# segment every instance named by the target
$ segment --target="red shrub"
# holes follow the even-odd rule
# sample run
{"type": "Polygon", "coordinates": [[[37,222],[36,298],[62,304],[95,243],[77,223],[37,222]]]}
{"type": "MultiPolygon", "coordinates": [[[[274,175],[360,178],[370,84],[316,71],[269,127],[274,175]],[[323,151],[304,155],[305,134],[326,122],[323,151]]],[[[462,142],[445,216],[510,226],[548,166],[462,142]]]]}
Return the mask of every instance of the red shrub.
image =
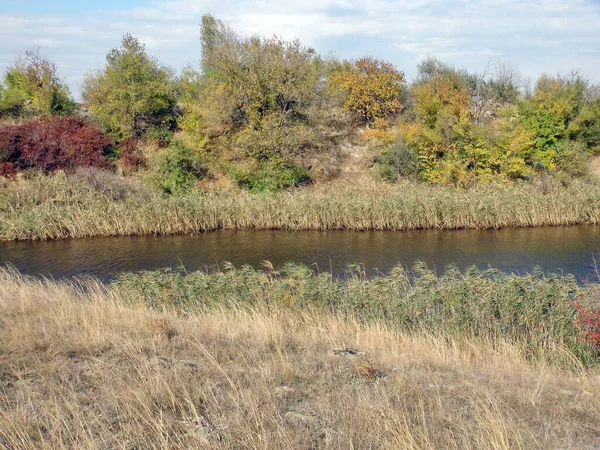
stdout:
{"type": "Polygon", "coordinates": [[[136,139],[132,138],[121,143],[119,147],[119,158],[125,168],[130,169],[137,170],[146,166],[146,160],[142,152],[139,147],[136,139]]]}
{"type": "Polygon", "coordinates": [[[577,313],[577,323],[582,331],[584,340],[591,343],[599,349],[600,349],[600,309],[591,309],[584,306],[578,302],[574,302],[572,303],[577,313]]]}
{"type": "Polygon", "coordinates": [[[52,118],[31,121],[18,125],[0,127],[0,173],[10,174],[20,170],[35,168],[48,172],[60,169],[69,171],[82,166],[87,167],[91,166],[110,170],[113,166],[107,156],[112,147],[112,142],[99,130],[80,118],[52,118]]]}
{"type": "Polygon", "coordinates": [[[0,176],[13,174],[17,172],[19,168],[19,162],[20,154],[17,148],[18,140],[18,125],[8,125],[0,127],[0,176]]]}

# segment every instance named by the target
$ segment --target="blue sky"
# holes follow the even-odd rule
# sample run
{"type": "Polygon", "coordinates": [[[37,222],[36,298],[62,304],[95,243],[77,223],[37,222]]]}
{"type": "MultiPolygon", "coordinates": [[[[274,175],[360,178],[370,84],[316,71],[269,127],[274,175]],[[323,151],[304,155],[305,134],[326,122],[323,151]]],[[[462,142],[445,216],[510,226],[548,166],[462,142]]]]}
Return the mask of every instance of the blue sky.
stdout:
{"type": "Polygon", "coordinates": [[[428,54],[454,65],[478,73],[500,61],[518,66],[524,83],[532,82],[542,73],[567,73],[576,68],[594,82],[600,82],[600,0],[492,0],[480,1],[458,0],[312,0],[293,1],[269,0],[102,0],[81,1],[0,0],[0,73],[4,71],[19,55],[32,46],[39,46],[44,54],[56,61],[61,76],[67,81],[75,95],[79,95],[81,81],[86,72],[103,66],[107,51],[118,45],[123,34],[131,33],[145,43],[148,50],[166,64],[178,69],[188,65],[197,66],[200,55],[198,24],[203,13],[212,13],[243,34],[279,35],[291,39],[297,37],[323,54],[332,54],[344,58],[356,58],[367,54],[388,60],[405,72],[409,80],[415,75],[417,63],[428,54]]]}

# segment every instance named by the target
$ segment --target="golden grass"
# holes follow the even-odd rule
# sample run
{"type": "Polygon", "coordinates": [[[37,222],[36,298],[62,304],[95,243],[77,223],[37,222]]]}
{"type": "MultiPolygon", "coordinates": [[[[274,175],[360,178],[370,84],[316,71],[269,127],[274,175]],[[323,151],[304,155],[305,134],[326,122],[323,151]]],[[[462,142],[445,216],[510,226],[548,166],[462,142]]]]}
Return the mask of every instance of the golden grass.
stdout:
{"type": "Polygon", "coordinates": [[[70,284],[29,279],[7,271],[0,271],[0,446],[13,449],[49,448],[267,448],[278,449],[341,448],[422,449],[595,448],[600,438],[600,377],[591,370],[568,371],[539,362],[527,362],[516,347],[496,342],[494,346],[471,339],[458,340],[442,335],[408,334],[395,331],[380,323],[366,325],[314,310],[294,311],[278,308],[213,309],[185,317],[129,304],[114,291],[93,281],[70,284]]]}
{"type": "Polygon", "coordinates": [[[445,187],[407,182],[394,185],[383,183],[332,183],[273,194],[254,194],[234,189],[205,188],[195,190],[183,196],[167,196],[147,186],[106,173],[87,170],[74,175],[35,176],[14,181],[0,181],[0,240],[80,238],[96,236],[163,234],[187,234],[220,229],[351,230],[385,230],[487,228],[564,225],[598,223],[600,219],[600,187],[588,182],[574,181],[567,187],[551,181],[508,186],[489,185],[461,191],[445,187]]]}

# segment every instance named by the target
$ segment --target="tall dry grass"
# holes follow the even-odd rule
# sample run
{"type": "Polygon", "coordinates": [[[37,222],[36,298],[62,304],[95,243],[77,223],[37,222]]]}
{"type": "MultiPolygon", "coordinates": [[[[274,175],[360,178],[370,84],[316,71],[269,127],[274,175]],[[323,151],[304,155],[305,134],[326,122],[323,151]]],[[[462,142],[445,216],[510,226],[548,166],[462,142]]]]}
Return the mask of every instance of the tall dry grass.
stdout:
{"type": "Polygon", "coordinates": [[[546,363],[544,359],[527,360],[513,344],[500,340],[454,338],[449,335],[401,332],[380,320],[367,324],[318,309],[298,309],[256,304],[246,308],[213,306],[195,314],[181,315],[172,310],[160,312],[94,281],[68,283],[34,280],[3,269],[0,275],[0,446],[13,449],[110,448],[240,448],[281,449],[336,448],[469,449],[596,448],[600,435],[600,377],[592,369],[562,369],[546,363]]]}
{"type": "Polygon", "coordinates": [[[167,196],[147,186],[103,172],[84,171],[74,175],[34,176],[17,180],[0,182],[0,240],[79,238],[97,236],[194,233],[219,229],[253,229],[320,230],[348,229],[357,230],[403,230],[427,228],[449,229],[466,228],[491,228],[599,223],[600,215],[600,187],[590,183],[574,181],[567,187],[551,181],[541,184],[526,183],[512,186],[484,186],[463,191],[442,187],[408,182],[395,185],[380,183],[346,184],[328,184],[273,194],[251,194],[243,191],[212,188],[199,189],[182,196],[167,196]]]}

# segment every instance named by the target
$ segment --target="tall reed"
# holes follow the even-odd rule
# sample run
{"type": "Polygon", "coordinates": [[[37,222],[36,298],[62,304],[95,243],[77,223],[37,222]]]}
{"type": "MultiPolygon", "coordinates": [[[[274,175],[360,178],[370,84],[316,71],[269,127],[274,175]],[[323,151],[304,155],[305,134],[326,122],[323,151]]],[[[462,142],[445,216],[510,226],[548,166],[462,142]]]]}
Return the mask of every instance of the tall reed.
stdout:
{"type": "MultiPolygon", "coordinates": [[[[595,310],[600,309],[600,297],[597,285],[579,286],[572,276],[534,274],[526,276],[508,274],[492,269],[484,271],[472,268],[463,273],[452,267],[439,276],[419,263],[411,273],[398,266],[389,275],[367,278],[357,269],[350,270],[346,279],[335,279],[328,273],[316,274],[306,266],[289,264],[279,271],[262,272],[249,267],[213,273],[200,271],[187,274],[169,270],[120,275],[113,287],[123,298],[161,310],[174,310],[188,315],[217,308],[243,308],[270,307],[303,310],[315,308],[368,323],[378,323],[405,331],[507,342],[520,346],[525,355],[533,357],[550,354],[559,363],[565,362],[562,350],[566,349],[584,364],[593,363],[600,348],[587,341],[578,321],[574,301],[582,302],[595,310]]],[[[570,356],[566,362],[572,364],[570,356]]]]}
{"type": "Polygon", "coordinates": [[[551,182],[543,186],[525,183],[512,186],[485,186],[459,191],[444,187],[407,182],[396,185],[374,184],[360,185],[336,184],[305,188],[293,191],[270,194],[253,194],[242,191],[213,188],[198,189],[181,196],[169,196],[142,184],[101,173],[67,175],[60,173],[52,176],[35,176],[26,179],[0,182],[0,240],[81,238],[96,236],[163,234],[188,234],[221,229],[350,230],[405,230],[429,228],[444,229],[472,228],[477,229],[598,223],[600,219],[600,186],[574,180],[568,187],[551,182]]]}

